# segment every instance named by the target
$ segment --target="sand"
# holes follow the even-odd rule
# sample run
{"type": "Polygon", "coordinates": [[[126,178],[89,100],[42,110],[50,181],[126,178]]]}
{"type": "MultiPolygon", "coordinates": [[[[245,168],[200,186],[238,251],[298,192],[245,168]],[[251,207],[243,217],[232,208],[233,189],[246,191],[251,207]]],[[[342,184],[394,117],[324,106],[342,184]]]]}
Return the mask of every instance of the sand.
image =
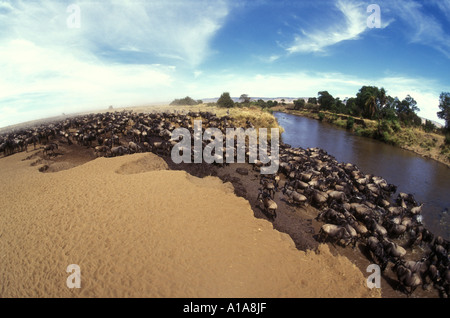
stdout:
{"type": "Polygon", "coordinates": [[[320,245],[317,252],[298,250],[290,237],[275,230],[269,221],[255,218],[248,201],[235,195],[231,183],[225,183],[214,177],[198,178],[181,171],[168,170],[167,165],[162,159],[150,153],[113,158],[99,158],[79,166],[53,173],[42,173],[26,159],[31,153],[21,153],[0,159],[0,297],[207,297],[235,298],[248,297],[274,298],[283,297],[380,297],[380,291],[366,287],[367,273],[363,273],[345,257],[332,255],[327,245],[320,245]],[[78,264],[81,270],[81,288],[67,288],[66,281],[70,274],[65,271],[69,264],[78,264]]]}

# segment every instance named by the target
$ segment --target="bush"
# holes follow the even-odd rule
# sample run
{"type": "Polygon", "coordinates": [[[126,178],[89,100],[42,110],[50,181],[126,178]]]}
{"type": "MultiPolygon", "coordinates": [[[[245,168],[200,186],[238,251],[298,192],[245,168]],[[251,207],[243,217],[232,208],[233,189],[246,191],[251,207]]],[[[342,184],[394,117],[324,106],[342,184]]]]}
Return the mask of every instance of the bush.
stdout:
{"type": "Polygon", "coordinates": [[[428,133],[433,132],[436,130],[436,126],[431,122],[432,121],[426,120],[424,125],[423,126],[424,131],[428,133]]]}
{"type": "Polygon", "coordinates": [[[450,132],[448,132],[447,134],[446,132],[445,139],[445,143],[446,145],[450,145],[450,132]]]}
{"type": "Polygon", "coordinates": [[[325,114],[323,112],[319,112],[318,117],[319,115],[319,120],[322,121],[323,121],[324,117],[325,119],[325,114]]]}
{"type": "Polygon", "coordinates": [[[294,109],[297,110],[303,109],[305,107],[305,103],[306,104],[304,99],[299,99],[294,101],[294,109]]]}
{"type": "Polygon", "coordinates": [[[381,139],[383,141],[389,143],[391,139],[391,138],[390,134],[386,131],[385,130],[382,134],[381,139]]]}
{"type": "Polygon", "coordinates": [[[379,123],[378,130],[380,133],[381,135],[384,132],[388,132],[386,133],[391,134],[393,133],[393,129],[391,127],[392,123],[391,122],[386,120],[383,120],[379,123]]]}
{"type": "Polygon", "coordinates": [[[196,105],[204,103],[200,100],[197,101],[188,96],[182,99],[176,99],[169,104],[171,105],[196,105]]]}
{"type": "Polygon", "coordinates": [[[352,129],[354,125],[354,118],[352,117],[348,117],[346,125],[347,129],[352,129]]]}
{"type": "Polygon", "coordinates": [[[229,93],[228,92],[224,92],[220,97],[217,102],[217,105],[220,107],[224,107],[229,108],[234,107],[234,102],[231,98],[229,93]]]}
{"type": "Polygon", "coordinates": [[[396,132],[400,131],[401,127],[401,126],[398,120],[393,120],[392,122],[391,120],[391,125],[392,129],[396,132]]]}
{"type": "Polygon", "coordinates": [[[355,129],[355,133],[359,136],[367,137],[372,138],[374,137],[374,130],[370,128],[366,128],[358,127],[355,129]]]}
{"type": "Polygon", "coordinates": [[[319,108],[320,107],[316,104],[308,103],[307,102],[304,108],[311,111],[312,110],[318,110],[319,108]]]}

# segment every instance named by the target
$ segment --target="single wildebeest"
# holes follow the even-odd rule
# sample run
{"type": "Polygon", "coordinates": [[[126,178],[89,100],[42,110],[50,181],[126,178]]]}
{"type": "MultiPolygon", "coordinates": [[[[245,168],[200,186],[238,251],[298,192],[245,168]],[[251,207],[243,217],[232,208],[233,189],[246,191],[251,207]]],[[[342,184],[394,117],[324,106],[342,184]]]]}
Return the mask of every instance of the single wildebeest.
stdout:
{"type": "Polygon", "coordinates": [[[398,262],[394,267],[394,271],[396,272],[398,279],[399,282],[405,293],[409,296],[413,293],[416,288],[422,284],[422,280],[419,273],[411,271],[411,269],[407,268],[404,264],[403,262],[398,262]]]}
{"type": "Polygon", "coordinates": [[[292,191],[285,188],[284,190],[283,188],[283,194],[285,194],[288,198],[288,202],[291,204],[302,205],[306,203],[307,201],[307,197],[295,191],[292,191]]]}
{"type": "Polygon", "coordinates": [[[127,149],[126,148],[122,146],[117,146],[119,147],[114,147],[110,149],[109,154],[109,155],[113,157],[120,156],[124,155],[127,151],[127,149]]]}
{"type": "Polygon", "coordinates": [[[329,238],[333,239],[332,240],[332,243],[336,242],[344,246],[347,246],[353,242],[355,243],[354,239],[352,237],[344,227],[332,224],[324,224],[321,228],[319,232],[319,237],[323,240],[321,241],[325,241],[329,238]]]}
{"type": "Polygon", "coordinates": [[[51,151],[53,155],[54,154],[54,150],[57,149],[58,149],[58,144],[54,143],[53,143],[46,145],[43,151],[44,156],[45,155],[48,155],[48,152],[51,151]]]}
{"type": "MultiPolygon", "coordinates": [[[[276,211],[278,207],[276,203],[276,202],[271,199],[269,194],[263,191],[263,189],[260,189],[260,191],[257,197],[257,201],[261,204],[263,205],[265,212],[271,215],[274,220],[277,216],[276,211]]],[[[260,204],[260,208],[261,208],[261,205],[260,204]]]]}
{"type": "Polygon", "coordinates": [[[129,141],[129,147],[128,145],[129,153],[136,153],[140,152],[140,146],[135,143],[131,141],[130,143],[129,141]]]}

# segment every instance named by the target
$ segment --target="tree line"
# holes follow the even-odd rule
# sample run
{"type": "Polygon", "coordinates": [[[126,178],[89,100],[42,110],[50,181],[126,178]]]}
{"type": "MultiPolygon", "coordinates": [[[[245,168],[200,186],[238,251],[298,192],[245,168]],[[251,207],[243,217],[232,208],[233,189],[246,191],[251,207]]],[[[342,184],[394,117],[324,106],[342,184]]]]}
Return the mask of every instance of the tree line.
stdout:
{"type": "MultiPolygon", "coordinates": [[[[354,97],[342,100],[338,97],[334,97],[327,91],[319,91],[317,97],[312,97],[305,101],[305,99],[298,99],[294,101],[294,109],[299,110],[304,109],[324,111],[372,120],[377,120],[381,126],[386,125],[396,126],[400,125],[407,126],[422,126],[426,132],[439,132],[437,128],[432,122],[428,120],[423,125],[421,119],[417,114],[420,110],[414,98],[409,95],[402,99],[388,95],[385,89],[374,86],[362,86],[354,97]]],[[[227,108],[249,106],[258,106],[262,108],[270,108],[280,105],[287,105],[282,98],[281,103],[273,100],[264,101],[263,99],[253,100],[246,94],[241,95],[238,102],[234,102],[230,96],[229,92],[224,92],[216,102],[217,106],[227,108]]],[[[437,116],[445,121],[446,125],[441,132],[449,136],[449,144],[450,142],[450,92],[442,92],[439,99],[439,112],[437,112],[437,116]]],[[[188,96],[183,99],[176,99],[169,105],[197,105],[203,102],[200,100],[194,100],[188,96]]]]}
{"type": "MultiPolygon", "coordinates": [[[[397,97],[393,97],[387,94],[385,89],[374,86],[363,86],[354,97],[342,101],[339,97],[335,98],[327,91],[322,91],[318,92],[318,98],[309,98],[306,103],[304,99],[294,100],[294,109],[315,109],[373,120],[396,122],[396,121],[406,126],[418,126],[422,125],[422,120],[417,114],[420,110],[415,99],[408,94],[402,101],[397,97]]],[[[440,96],[439,103],[440,111],[437,113],[438,117],[445,120],[446,124],[445,130],[450,131],[450,93],[442,92],[440,96]]],[[[431,121],[427,120],[425,124],[426,129],[431,130],[436,130],[435,126],[431,121]]]]}

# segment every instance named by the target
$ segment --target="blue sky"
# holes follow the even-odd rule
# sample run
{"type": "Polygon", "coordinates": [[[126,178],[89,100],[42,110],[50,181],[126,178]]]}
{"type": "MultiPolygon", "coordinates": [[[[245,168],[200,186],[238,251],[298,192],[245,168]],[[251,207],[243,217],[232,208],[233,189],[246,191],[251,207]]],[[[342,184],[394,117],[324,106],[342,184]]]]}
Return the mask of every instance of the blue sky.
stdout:
{"type": "Polygon", "coordinates": [[[197,99],[215,97],[226,91],[233,96],[244,94],[261,97],[303,97],[316,96],[318,91],[327,90],[336,97],[352,97],[363,84],[384,87],[390,95],[404,98],[408,93],[417,100],[421,116],[441,122],[436,116],[439,93],[450,91],[450,0],[417,1],[413,0],[381,1],[334,0],[310,1],[254,0],[250,1],[158,0],[153,1],[133,0],[128,1],[56,0],[38,1],[0,0],[0,127],[16,123],[59,114],[107,108],[110,104],[118,107],[161,103],[188,96],[197,99]],[[379,6],[381,19],[380,28],[368,28],[367,20],[373,13],[366,10],[371,3],[379,6]]]}

